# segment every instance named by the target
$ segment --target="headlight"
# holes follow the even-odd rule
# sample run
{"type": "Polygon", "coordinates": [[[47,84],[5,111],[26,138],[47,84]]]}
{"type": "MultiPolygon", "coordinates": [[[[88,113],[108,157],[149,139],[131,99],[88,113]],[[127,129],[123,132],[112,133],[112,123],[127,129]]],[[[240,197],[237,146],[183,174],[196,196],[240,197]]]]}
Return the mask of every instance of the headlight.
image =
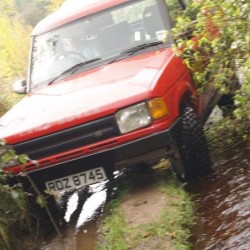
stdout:
{"type": "Polygon", "coordinates": [[[156,120],[167,116],[168,114],[168,109],[163,99],[161,98],[157,98],[150,100],[147,102],[140,103],[121,110],[116,113],[115,117],[119,128],[121,133],[124,134],[135,130],[141,128],[151,125],[153,120],[156,120]]]}
{"type": "Polygon", "coordinates": [[[151,125],[154,120],[157,120],[167,116],[168,114],[168,109],[163,99],[161,98],[156,98],[146,102],[139,103],[130,107],[122,109],[116,113],[115,117],[119,128],[121,133],[124,134],[135,130],[141,128],[151,125]]]}
{"type": "Polygon", "coordinates": [[[152,123],[152,119],[149,113],[146,103],[139,103],[139,104],[123,109],[117,112],[115,116],[117,122],[119,127],[120,131],[122,134],[130,132],[137,129],[145,127],[151,124],[152,123]]]}

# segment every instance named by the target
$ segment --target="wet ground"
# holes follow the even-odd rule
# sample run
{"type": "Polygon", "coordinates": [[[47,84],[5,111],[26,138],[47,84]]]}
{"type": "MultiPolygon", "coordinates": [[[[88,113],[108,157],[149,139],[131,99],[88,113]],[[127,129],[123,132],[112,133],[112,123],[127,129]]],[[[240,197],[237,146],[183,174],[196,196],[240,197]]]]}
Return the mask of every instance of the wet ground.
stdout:
{"type": "MultiPolygon", "coordinates": [[[[250,249],[250,140],[249,142],[227,147],[212,148],[212,156],[214,164],[214,173],[195,182],[186,186],[187,191],[192,195],[197,209],[197,219],[198,223],[194,226],[192,242],[194,246],[192,250],[246,250],[250,249]]],[[[43,245],[39,250],[92,250],[96,249],[96,245],[99,220],[103,212],[106,202],[116,197],[117,191],[129,179],[134,178],[134,172],[129,170],[125,170],[117,173],[114,179],[101,184],[93,185],[86,189],[65,196],[64,210],[63,217],[67,224],[61,232],[62,236],[61,238],[52,233],[43,245]]],[[[158,174],[156,170],[153,175],[151,172],[152,179],[157,178],[158,174]]],[[[140,179],[139,185],[145,183],[143,175],[140,179]]],[[[147,179],[149,175],[144,175],[147,179]]]]}
{"type": "Polygon", "coordinates": [[[200,222],[195,226],[194,231],[195,238],[193,239],[194,245],[194,250],[246,250],[250,249],[250,142],[212,153],[215,158],[215,172],[211,175],[194,183],[186,188],[193,195],[197,208],[197,214],[200,222]]]}

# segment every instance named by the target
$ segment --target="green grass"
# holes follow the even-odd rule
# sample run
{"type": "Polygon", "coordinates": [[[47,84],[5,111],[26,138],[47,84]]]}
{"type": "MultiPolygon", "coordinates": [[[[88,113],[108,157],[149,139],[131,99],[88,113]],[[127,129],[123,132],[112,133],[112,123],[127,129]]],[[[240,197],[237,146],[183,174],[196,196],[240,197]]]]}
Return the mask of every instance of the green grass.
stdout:
{"type": "Polygon", "coordinates": [[[176,249],[190,249],[191,247],[188,240],[191,235],[189,226],[193,223],[195,218],[194,215],[194,209],[193,204],[191,198],[188,193],[186,193],[180,184],[174,179],[172,179],[167,182],[161,184],[160,188],[166,195],[171,197],[175,197],[171,202],[169,207],[164,209],[162,215],[162,222],[157,225],[158,231],[162,234],[169,234],[173,236],[172,238],[174,245],[176,249]]]}
{"type": "Polygon", "coordinates": [[[123,197],[128,193],[128,189],[122,189],[119,194],[117,198],[111,201],[108,205],[108,206],[107,210],[109,214],[105,219],[102,224],[102,226],[100,236],[102,243],[99,247],[100,250],[116,249],[123,250],[127,249],[128,245],[128,243],[126,240],[125,235],[129,234],[129,229],[126,225],[125,219],[120,210],[120,205],[123,197]]]}
{"type": "Polygon", "coordinates": [[[178,181],[172,176],[163,182],[159,183],[159,189],[166,194],[168,203],[162,211],[161,218],[159,221],[154,223],[135,226],[128,226],[120,208],[123,196],[121,196],[110,204],[108,210],[109,214],[102,220],[99,237],[100,236],[98,250],[116,250],[139,249],[143,246],[147,246],[149,250],[151,246],[155,248],[155,243],[159,249],[166,249],[166,243],[171,249],[180,250],[188,250],[192,248],[188,241],[191,234],[189,226],[194,222],[194,210],[191,198],[189,196],[184,190],[178,181]]]}

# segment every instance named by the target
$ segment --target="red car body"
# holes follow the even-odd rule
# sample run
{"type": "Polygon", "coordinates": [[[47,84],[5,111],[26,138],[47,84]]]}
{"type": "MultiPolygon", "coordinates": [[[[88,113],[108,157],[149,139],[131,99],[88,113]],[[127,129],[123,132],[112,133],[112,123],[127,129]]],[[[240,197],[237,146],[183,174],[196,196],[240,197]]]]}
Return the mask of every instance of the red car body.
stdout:
{"type": "MultiPolygon", "coordinates": [[[[27,95],[15,106],[2,117],[0,123],[0,136],[20,154],[28,154],[30,158],[38,161],[38,166],[32,162],[22,165],[9,166],[6,171],[16,173],[27,171],[36,181],[41,190],[45,189],[44,182],[51,180],[71,176],[76,173],[97,167],[103,166],[109,177],[118,163],[168,147],[175,140],[175,136],[180,128],[180,119],[181,106],[187,102],[191,102],[199,118],[204,118],[213,105],[214,91],[207,92],[200,97],[192,83],[192,77],[190,72],[182,61],[169,46],[156,46],[111,63],[102,63],[77,73],[68,76],[53,83],[32,90],[27,86],[27,95]],[[113,119],[116,113],[126,107],[142,102],[146,102],[156,98],[163,99],[168,110],[168,114],[160,119],[156,119],[149,125],[124,134],[118,132],[116,121],[112,121],[116,131],[112,136],[102,137],[106,130],[102,131],[102,126],[91,132],[97,121],[104,119],[113,119]],[[86,131],[88,143],[78,142],[83,132],[75,133],[76,129],[86,131]],[[89,139],[89,134],[97,139],[89,139]]],[[[58,11],[40,22],[34,29],[32,34],[33,38],[84,17],[130,2],[126,0],[96,0],[87,2],[82,8],[66,11],[58,11]]],[[[165,1],[159,1],[161,5],[165,1]]]]}

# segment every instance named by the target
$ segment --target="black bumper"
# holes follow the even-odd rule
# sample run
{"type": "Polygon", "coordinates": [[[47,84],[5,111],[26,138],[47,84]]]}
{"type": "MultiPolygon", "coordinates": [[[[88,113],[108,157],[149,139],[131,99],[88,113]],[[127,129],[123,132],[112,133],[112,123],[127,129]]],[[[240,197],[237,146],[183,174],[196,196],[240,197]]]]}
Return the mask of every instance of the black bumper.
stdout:
{"type": "Polygon", "coordinates": [[[159,132],[150,135],[106,150],[89,155],[84,156],[71,160],[61,163],[42,168],[29,172],[29,175],[36,184],[40,191],[46,190],[44,182],[51,180],[78,173],[83,171],[102,166],[104,168],[108,178],[112,177],[114,169],[115,164],[121,161],[145,154],[165,147],[172,143],[174,139],[180,131],[181,127],[181,120],[179,117],[175,122],[169,129],[159,132]]]}

